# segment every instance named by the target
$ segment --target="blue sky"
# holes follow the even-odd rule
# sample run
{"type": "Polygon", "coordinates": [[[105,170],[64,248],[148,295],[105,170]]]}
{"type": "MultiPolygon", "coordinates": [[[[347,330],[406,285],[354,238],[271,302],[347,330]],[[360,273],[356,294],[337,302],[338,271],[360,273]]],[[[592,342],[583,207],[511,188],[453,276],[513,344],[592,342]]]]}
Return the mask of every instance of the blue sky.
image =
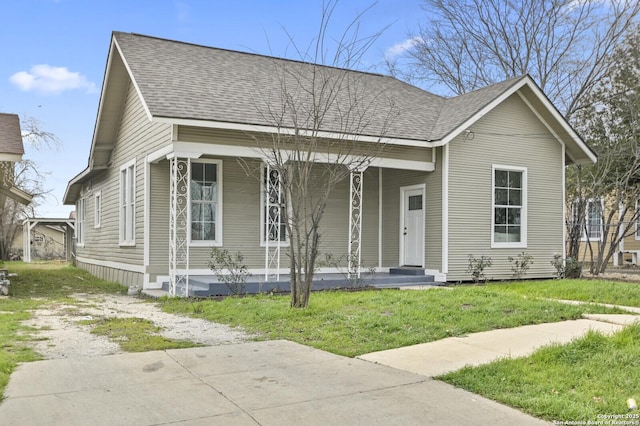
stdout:
{"type": "MultiPolygon", "coordinates": [[[[323,0],[17,0],[5,0],[2,4],[2,23],[0,30],[0,111],[38,119],[42,128],[55,134],[63,144],[60,148],[35,150],[26,145],[26,157],[35,161],[41,171],[48,172],[45,187],[53,190],[52,195],[37,211],[39,217],[67,217],[74,207],[61,204],[68,181],[86,167],[96,116],[110,39],[112,31],[125,31],[216,47],[274,55],[294,57],[285,29],[300,47],[306,47],[317,33],[323,0]]],[[[384,71],[381,65],[385,54],[397,51],[407,41],[409,32],[416,30],[424,13],[420,7],[420,0],[379,0],[361,21],[360,35],[370,35],[389,26],[365,57],[366,65],[384,71]]],[[[332,22],[336,37],[360,13],[374,2],[370,0],[343,0],[338,4],[332,22]]]]}

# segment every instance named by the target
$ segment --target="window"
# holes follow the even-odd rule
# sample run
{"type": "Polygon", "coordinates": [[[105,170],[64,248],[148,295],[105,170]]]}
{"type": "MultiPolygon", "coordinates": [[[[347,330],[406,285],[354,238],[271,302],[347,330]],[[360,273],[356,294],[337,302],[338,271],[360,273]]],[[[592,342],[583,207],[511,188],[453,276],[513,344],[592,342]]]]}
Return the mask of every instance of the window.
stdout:
{"type": "Polygon", "coordinates": [[[191,218],[191,242],[196,243],[201,242],[205,244],[213,244],[217,245],[221,244],[221,162],[212,160],[205,162],[191,162],[190,206],[191,218]]]}
{"type": "Polygon", "coordinates": [[[602,213],[603,211],[602,206],[602,202],[599,200],[588,200],[586,208],[586,219],[585,224],[586,228],[586,232],[583,239],[596,240],[600,240],[602,237],[602,213]]]}
{"type": "Polygon", "coordinates": [[[263,178],[261,184],[261,244],[267,243],[267,237],[269,242],[274,242],[278,240],[285,243],[288,242],[286,226],[286,204],[284,190],[280,182],[280,174],[278,170],[272,169],[268,169],[264,166],[263,171],[263,178]]]}
{"type": "Polygon", "coordinates": [[[76,244],[83,247],[85,240],[85,218],[86,214],[85,205],[85,199],[83,198],[78,200],[76,208],[77,209],[76,226],[76,244]]]}
{"type": "Polygon", "coordinates": [[[120,245],[135,245],[135,181],[136,179],[135,160],[134,160],[121,167],[120,172],[120,245]]]}
{"type": "Polygon", "coordinates": [[[526,177],[527,169],[507,166],[493,166],[493,213],[492,247],[526,247],[527,242],[526,177]]]}
{"type": "Polygon", "coordinates": [[[94,227],[98,229],[101,225],[102,205],[101,195],[101,192],[97,192],[94,196],[94,207],[95,205],[94,212],[95,215],[94,220],[94,227]]]}

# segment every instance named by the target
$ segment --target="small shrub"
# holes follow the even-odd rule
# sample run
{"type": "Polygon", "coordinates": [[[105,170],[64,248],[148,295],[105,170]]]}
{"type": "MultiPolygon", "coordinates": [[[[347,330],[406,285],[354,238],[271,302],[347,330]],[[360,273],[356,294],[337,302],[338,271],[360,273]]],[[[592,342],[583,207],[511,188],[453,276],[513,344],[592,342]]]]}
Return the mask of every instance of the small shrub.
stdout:
{"type": "Polygon", "coordinates": [[[252,275],[248,270],[246,266],[243,262],[244,258],[241,252],[238,251],[235,255],[231,255],[226,249],[219,249],[214,247],[211,252],[211,258],[208,265],[219,281],[224,283],[231,292],[235,295],[245,294],[246,282],[247,278],[252,275]]]}
{"type": "Polygon", "coordinates": [[[582,275],[582,270],[583,264],[580,262],[570,257],[563,259],[560,254],[555,254],[551,263],[556,270],[556,274],[557,278],[580,278],[582,275]]]}
{"type": "Polygon", "coordinates": [[[582,275],[582,270],[583,266],[582,262],[580,262],[572,258],[567,258],[565,262],[565,275],[564,273],[565,278],[580,278],[582,275]]]}
{"type": "Polygon", "coordinates": [[[365,286],[365,277],[375,274],[375,267],[370,267],[363,271],[363,260],[358,265],[358,259],[355,254],[339,256],[341,257],[336,258],[330,253],[325,253],[325,261],[322,263],[328,266],[336,268],[345,278],[348,284],[347,284],[349,288],[359,288],[365,286]],[[350,264],[351,268],[345,267],[343,264],[351,258],[350,264]],[[360,276],[358,277],[358,271],[360,268],[360,276]]]}
{"type": "Polygon", "coordinates": [[[513,277],[516,279],[521,279],[525,275],[531,264],[533,264],[533,256],[527,254],[523,251],[522,253],[518,254],[517,258],[511,257],[513,256],[508,256],[508,260],[511,265],[511,268],[513,272],[513,277]]]}
{"type": "Polygon", "coordinates": [[[486,278],[484,274],[485,269],[492,266],[492,261],[491,257],[482,255],[479,259],[470,254],[469,253],[468,258],[468,264],[467,273],[470,273],[475,283],[482,281],[486,281],[486,278]]]}

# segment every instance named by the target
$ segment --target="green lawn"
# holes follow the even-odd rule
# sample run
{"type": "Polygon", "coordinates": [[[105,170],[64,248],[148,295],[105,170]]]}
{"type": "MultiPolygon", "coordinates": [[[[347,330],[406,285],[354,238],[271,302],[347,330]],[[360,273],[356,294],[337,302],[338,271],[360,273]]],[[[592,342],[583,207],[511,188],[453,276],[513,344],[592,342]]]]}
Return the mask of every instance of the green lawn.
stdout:
{"type": "Polygon", "coordinates": [[[165,299],[162,303],[167,312],[191,315],[217,322],[243,327],[247,331],[260,334],[264,339],[286,339],[345,356],[355,356],[366,353],[420,343],[492,329],[580,318],[584,312],[612,312],[605,308],[594,306],[572,306],[550,301],[523,297],[517,294],[497,290],[490,286],[466,286],[449,289],[439,289],[424,291],[407,291],[391,290],[348,292],[321,292],[312,294],[310,308],[302,310],[290,309],[288,296],[229,297],[220,301],[204,300],[165,299]]]}
{"type": "MultiPolygon", "coordinates": [[[[425,291],[406,291],[390,290],[349,292],[327,291],[312,294],[310,308],[302,310],[291,309],[289,296],[267,296],[230,297],[220,300],[161,299],[163,310],[237,326],[258,334],[258,339],[287,339],[342,355],[351,356],[492,329],[579,318],[584,313],[609,313],[617,311],[593,305],[567,305],[547,299],[569,299],[640,307],[640,285],[592,280],[552,280],[493,284],[482,286],[463,286],[425,291]]],[[[626,414],[625,400],[630,397],[640,400],[640,331],[639,326],[628,328],[614,337],[606,337],[593,333],[569,345],[548,347],[528,358],[502,361],[476,368],[469,368],[444,376],[442,380],[516,407],[547,420],[570,421],[598,420],[598,415],[626,414]]],[[[38,359],[38,355],[28,348],[27,341],[35,337],[19,322],[29,318],[31,310],[43,304],[67,299],[73,293],[102,293],[125,292],[124,288],[114,283],[98,279],[79,269],[57,265],[26,265],[18,263],[7,265],[18,277],[12,278],[11,297],[0,301],[0,392],[4,391],[9,376],[18,363],[38,359]]],[[[137,319],[121,320],[96,321],[94,332],[107,335],[118,341],[132,341],[131,350],[149,350],[175,343],[146,337],[154,333],[153,324],[137,319]]]]}
{"type": "Polygon", "coordinates": [[[640,307],[640,283],[615,282],[602,280],[567,279],[562,280],[528,281],[489,285],[488,287],[502,292],[516,294],[529,297],[534,297],[582,301],[612,304],[627,306],[640,307]]]}
{"type": "Polygon", "coordinates": [[[639,425],[640,417],[625,418],[626,414],[637,417],[638,411],[629,412],[625,402],[629,397],[640,401],[640,325],[633,325],[610,337],[605,337],[597,333],[592,333],[567,345],[550,346],[539,350],[530,357],[517,359],[506,359],[482,366],[464,369],[439,377],[444,381],[478,394],[521,409],[530,414],[551,421],[597,422],[607,415],[621,415],[617,420],[629,420],[639,425]]]}

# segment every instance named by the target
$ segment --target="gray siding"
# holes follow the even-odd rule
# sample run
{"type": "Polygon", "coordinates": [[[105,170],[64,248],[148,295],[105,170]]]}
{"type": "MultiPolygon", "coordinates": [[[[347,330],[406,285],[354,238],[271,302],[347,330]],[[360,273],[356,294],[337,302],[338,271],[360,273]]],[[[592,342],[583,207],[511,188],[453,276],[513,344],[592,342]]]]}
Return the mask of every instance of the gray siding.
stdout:
{"type": "MultiPolygon", "coordinates": [[[[112,166],[99,177],[94,179],[90,184],[86,185],[82,195],[86,200],[86,225],[84,247],[78,247],[77,253],[80,258],[111,262],[122,265],[125,271],[129,264],[138,267],[143,266],[144,246],[144,183],[145,155],[171,142],[171,127],[166,124],[150,123],[133,85],[129,85],[129,89],[123,109],[120,124],[111,158],[112,166]],[[134,159],[136,166],[135,247],[123,247],[119,245],[119,191],[120,167],[134,159]],[[100,228],[94,228],[95,213],[94,202],[94,195],[98,190],[102,194],[102,215],[100,228]]],[[[119,281],[126,285],[139,284],[139,274],[114,272],[105,272],[111,268],[101,267],[94,267],[94,273],[102,278],[117,276],[119,281]]]]}
{"type": "Polygon", "coordinates": [[[551,277],[554,271],[550,263],[554,253],[561,253],[563,244],[563,225],[562,150],[561,146],[518,96],[514,95],[493,110],[471,127],[474,137],[470,139],[458,138],[450,143],[449,174],[449,268],[447,277],[448,281],[469,280],[470,276],[466,272],[469,254],[478,257],[483,255],[492,257],[493,266],[486,270],[486,277],[496,279],[510,279],[513,273],[507,258],[523,252],[533,256],[533,264],[526,277],[551,277]],[[492,167],[498,165],[526,167],[528,176],[528,246],[524,248],[491,248],[492,180],[492,167]]]}
{"type": "Polygon", "coordinates": [[[430,173],[426,174],[425,179],[426,185],[425,216],[425,264],[427,269],[442,271],[442,198],[442,148],[437,148],[436,157],[435,171],[430,173]]]}
{"type": "MultiPolygon", "coordinates": [[[[261,162],[253,159],[242,159],[246,169],[253,171],[250,177],[236,158],[219,156],[215,159],[222,160],[223,177],[222,182],[222,203],[223,243],[222,248],[234,253],[238,251],[242,252],[246,266],[252,269],[263,269],[265,265],[265,248],[260,243],[260,178],[261,162]]],[[[150,208],[150,280],[155,281],[157,276],[166,276],[168,272],[169,190],[169,163],[165,160],[151,166],[150,179],[150,186],[152,193],[150,208]]],[[[321,225],[321,254],[318,259],[324,261],[324,253],[332,253],[335,258],[346,256],[348,240],[349,183],[347,179],[337,186],[327,206],[321,225]]],[[[373,168],[364,172],[364,198],[362,257],[365,267],[377,266],[378,254],[378,170],[373,168]]],[[[190,269],[208,270],[211,247],[190,246],[190,269]]],[[[281,268],[288,268],[287,247],[282,247],[281,268]]]]}
{"type": "MultiPolygon", "coordinates": [[[[382,169],[383,203],[383,266],[386,267],[397,267],[400,263],[399,255],[400,247],[400,215],[401,195],[400,188],[402,187],[420,184],[426,184],[428,179],[429,173],[423,172],[399,170],[395,169],[382,169]]],[[[429,215],[435,205],[432,202],[430,194],[431,188],[427,185],[425,197],[425,202],[427,210],[425,212],[425,238],[428,243],[425,247],[425,256],[429,257],[430,253],[427,251],[427,247],[433,247],[432,236],[427,237],[428,233],[432,230],[432,222],[429,215]]]]}

